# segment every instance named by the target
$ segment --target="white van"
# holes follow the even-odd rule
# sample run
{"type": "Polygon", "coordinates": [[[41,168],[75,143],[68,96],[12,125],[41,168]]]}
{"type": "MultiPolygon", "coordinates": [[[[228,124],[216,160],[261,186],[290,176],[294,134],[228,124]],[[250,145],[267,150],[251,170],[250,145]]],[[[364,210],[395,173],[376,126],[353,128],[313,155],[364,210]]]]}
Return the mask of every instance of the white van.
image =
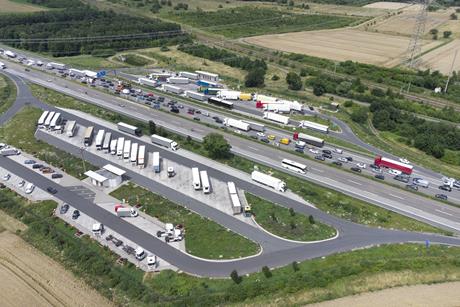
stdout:
{"type": "Polygon", "coordinates": [[[35,185],[31,184],[33,183],[28,183],[25,189],[25,193],[27,194],[31,194],[34,191],[35,185]]]}
{"type": "Polygon", "coordinates": [[[146,257],[146,253],[145,252],[141,247],[137,247],[135,250],[135,255],[136,259],[140,261],[144,259],[146,257]]]}

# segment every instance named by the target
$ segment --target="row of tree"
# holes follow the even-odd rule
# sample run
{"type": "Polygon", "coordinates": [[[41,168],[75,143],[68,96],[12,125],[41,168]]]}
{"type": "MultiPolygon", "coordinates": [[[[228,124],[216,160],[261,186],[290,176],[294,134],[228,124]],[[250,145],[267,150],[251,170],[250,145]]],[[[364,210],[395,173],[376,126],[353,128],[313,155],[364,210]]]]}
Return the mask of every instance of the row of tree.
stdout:
{"type": "Polygon", "coordinates": [[[154,19],[119,14],[112,11],[100,11],[86,6],[82,6],[66,10],[56,10],[25,14],[4,15],[0,20],[0,39],[11,40],[8,44],[15,47],[37,52],[49,52],[54,56],[60,56],[96,53],[101,50],[123,50],[136,48],[153,47],[168,43],[179,43],[185,41],[189,41],[189,37],[182,32],[179,25],[154,19]]]}

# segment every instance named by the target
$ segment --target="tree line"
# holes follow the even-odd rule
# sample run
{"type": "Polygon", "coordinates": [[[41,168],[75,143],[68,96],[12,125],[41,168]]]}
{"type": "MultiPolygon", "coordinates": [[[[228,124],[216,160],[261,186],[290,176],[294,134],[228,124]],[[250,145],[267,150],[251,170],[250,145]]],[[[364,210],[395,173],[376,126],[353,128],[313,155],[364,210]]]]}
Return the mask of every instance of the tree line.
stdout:
{"type": "Polygon", "coordinates": [[[33,13],[5,15],[0,20],[0,39],[14,39],[19,41],[7,43],[14,47],[29,50],[35,52],[48,52],[55,56],[61,56],[85,54],[99,55],[102,50],[103,57],[118,50],[122,50],[138,48],[153,47],[169,43],[174,44],[190,40],[189,36],[182,33],[180,26],[176,24],[148,18],[136,17],[116,13],[112,11],[101,11],[93,9],[88,6],[83,6],[65,10],[57,10],[33,13]],[[141,37],[128,37],[133,34],[145,34],[141,37]],[[111,36],[111,39],[97,39],[101,36],[111,36]],[[70,39],[63,41],[52,41],[59,38],[70,39]],[[84,38],[72,41],[70,38],[84,38]],[[27,41],[27,39],[34,39],[34,41],[27,41]]]}

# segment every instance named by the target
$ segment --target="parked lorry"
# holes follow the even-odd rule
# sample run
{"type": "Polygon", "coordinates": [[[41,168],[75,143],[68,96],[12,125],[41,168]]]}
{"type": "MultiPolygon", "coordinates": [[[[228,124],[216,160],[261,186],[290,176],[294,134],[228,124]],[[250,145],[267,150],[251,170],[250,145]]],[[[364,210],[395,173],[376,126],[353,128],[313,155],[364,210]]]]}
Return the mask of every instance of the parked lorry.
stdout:
{"type": "Polygon", "coordinates": [[[266,119],[287,125],[289,122],[289,117],[274,113],[270,112],[264,112],[263,118],[266,119]]]}
{"type": "Polygon", "coordinates": [[[204,194],[208,194],[211,193],[211,187],[209,179],[207,172],[208,171],[202,170],[204,171],[200,171],[200,177],[202,185],[202,187],[204,194]]]}
{"type": "Polygon", "coordinates": [[[152,136],[151,134],[151,139],[152,143],[169,148],[173,150],[174,151],[178,150],[179,146],[176,142],[170,139],[154,134],[152,136]]]}
{"type": "Polygon", "coordinates": [[[133,208],[128,208],[120,206],[117,206],[116,209],[116,213],[118,217],[135,217],[138,215],[137,211],[133,208]]]}
{"type": "Polygon", "coordinates": [[[250,93],[241,93],[239,97],[240,100],[245,101],[249,101],[253,99],[253,95],[250,93]]]}
{"type": "Polygon", "coordinates": [[[92,229],[93,234],[97,235],[101,235],[103,233],[104,229],[104,225],[101,223],[94,223],[92,229]]]}
{"type": "Polygon", "coordinates": [[[106,154],[110,152],[110,145],[112,138],[111,140],[112,133],[110,132],[106,132],[104,136],[104,141],[102,147],[102,148],[106,154]]]}
{"type": "Polygon", "coordinates": [[[240,91],[226,90],[220,90],[217,94],[216,96],[219,98],[231,100],[238,100],[241,93],[240,91]]]}
{"type": "Polygon", "coordinates": [[[198,74],[189,72],[179,72],[179,76],[182,77],[194,80],[197,80],[198,78],[198,74]]]}
{"type": "Polygon", "coordinates": [[[146,78],[139,78],[138,81],[139,84],[142,85],[146,86],[157,87],[158,84],[157,81],[146,78]]]}
{"type": "Polygon", "coordinates": [[[117,124],[118,130],[131,134],[131,135],[140,136],[142,135],[142,131],[138,127],[121,122],[118,122],[117,124]]]}
{"type": "Polygon", "coordinates": [[[6,65],[2,62],[0,62],[0,69],[6,69],[6,65]]]}
{"type": "Polygon", "coordinates": [[[73,137],[75,135],[77,124],[76,126],[76,121],[72,120],[73,121],[67,121],[65,129],[65,132],[68,137],[73,137]]]}
{"type": "Polygon", "coordinates": [[[165,84],[164,83],[163,88],[164,91],[176,94],[181,94],[183,91],[183,89],[179,87],[167,84],[165,84]]]}
{"type": "Polygon", "coordinates": [[[153,155],[152,164],[153,170],[155,173],[159,173],[161,171],[160,158],[160,153],[158,152],[154,152],[153,155]]]}
{"type": "Polygon", "coordinates": [[[140,169],[145,167],[145,159],[146,149],[145,145],[140,145],[139,148],[138,159],[137,163],[140,169]]]}
{"type": "Polygon", "coordinates": [[[188,78],[182,77],[171,77],[167,79],[167,83],[174,84],[188,84],[190,80],[188,78]]]}
{"type": "Polygon", "coordinates": [[[380,156],[377,156],[374,161],[374,164],[380,167],[383,167],[398,170],[408,175],[411,175],[413,170],[413,166],[409,164],[403,163],[399,161],[394,160],[380,156]]]}
{"type": "Polygon", "coordinates": [[[329,127],[326,125],[319,124],[314,122],[304,120],[300,122],[299,127],[304,128],[305,128],[317,131],[324,133],[328,133],[329,131],[329,127]]]}
{"type": "Polygon", "coordinates": [[[50,112],[51,111],[44,111],[40,117],[37,122],[38,127],[43,127],[45,123],[45,121],[48,116],[50,112]]]}
{"type": "Polygon", "coordinates": [[[118,139],[112,139],[110,145],[110,154],[112,155],[116,155],[117,151],[117,143],[118,139]]]}
{"type": "Polygon", "coordinates": [[[100,130],[99,130],[96,136],[95,141],[95,145],[97,150],[102,150],[104,138],[105,132],[106,131],[102,129],[100,130]]]}
{"type": "Polygon", "coordinates": [[[293,135],[293,139],[296,140],[304,141],[305,143],[313,145],[319,147],[323,147],[324,145],[324,140],[304,133],[295,132],[293,135]]]}
{"type": "Polygon", "coordinates": [[[123,159],[125,162],[129,162],[131,147],[131,140],[126,140],[124,141],[123,152],[123,159]]]}
{"type": "Polygon", "coordinates": [[[47,69],[52,69],[63,70],[67,68],[67,66],[65,64],[53,62],[49,62],[46,66],[47,69]]]}
{"type": "Polygon", "coordinates": [[[130,161],[133,166],[136,166],[137,164],[138,153],[139,145],[138,143],[132,143],[131,148],[130,157],[130,161]]]}
{"type": "Polygon", "coordinates": [[[224,125],[227,126],[239,129],[245,131],[249,131],[250,129],[250,124],[247,123],[240,120],[238,120],[230,118],[224,118],[224,125]]]}
{"type": "Polygon", "coordinates": [[[122,158],[124,146],[125,138],[123,137],[119,137],[117,141],[116,155],[121,158],[122,158]]]}
{"type": "Polygon", "coordinates": [[[258,123],[254,122],[244,121],[245,123],[249,124],[249,128],[252,130],[260,132],[264,132],[265,130],[265,125],[258,123]]]}
{"type": "Polygon", "coordinates": [[[17,149],[12,147],[6,146],[8,147],[2,147],[4,148],[0,149],[0,155],[5,156],[19,155],[22,152],[17,149]]]}
{"type": "Polygon", "coordinates": [[[266,174],[262,173],[258,171],[253,171],[251,174],[252,181],[253,180],[257,182],[270,187],[281,192],[285,192],[287,188],[285,182],[279,179],[266,174]]]}
{"type": "Polygon", "coordinates": [[[207,99],[206,96],[206,95],[196,92],[192,91],[185,91],[185,96],[187,97],[201,101],[205,101],[207,99]]]}
{"type": "Polygon", "coordinates": [[[235,182],[227,182],[227,185],[232,205],[233,214],[237,214],[241,213],[242,209],[241,203],[238,196],[236,187],[234,183],[235,182]]]}
{"type": "Polygon", "coordinates": [[[266,111],[270,111],[276,113],[290,113],[291,109],[291,108],[290,104],[273,104],[269,103],[271,104],[266,104],[263,106],[263,110],[266,111]]]}

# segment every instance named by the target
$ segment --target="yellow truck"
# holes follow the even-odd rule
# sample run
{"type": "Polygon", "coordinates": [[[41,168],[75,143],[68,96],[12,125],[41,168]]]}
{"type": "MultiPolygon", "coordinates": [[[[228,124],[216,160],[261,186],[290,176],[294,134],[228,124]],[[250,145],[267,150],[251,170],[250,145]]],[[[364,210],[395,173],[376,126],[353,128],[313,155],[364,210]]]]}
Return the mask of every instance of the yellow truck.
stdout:
{"type": "Polygon", "coordinates": [[[289,145],[290,141],[291,140],[287,138],[284,138],[280,139],[279,143],[286,145],[289,145]]]}
{"type": "Polygon", "coordinates": [[[252,100],[252,94],[248,93],[242,93],[244,92],[240,93],[239,98],[239,99],[243,101],[247,101],[252,100]]]}

